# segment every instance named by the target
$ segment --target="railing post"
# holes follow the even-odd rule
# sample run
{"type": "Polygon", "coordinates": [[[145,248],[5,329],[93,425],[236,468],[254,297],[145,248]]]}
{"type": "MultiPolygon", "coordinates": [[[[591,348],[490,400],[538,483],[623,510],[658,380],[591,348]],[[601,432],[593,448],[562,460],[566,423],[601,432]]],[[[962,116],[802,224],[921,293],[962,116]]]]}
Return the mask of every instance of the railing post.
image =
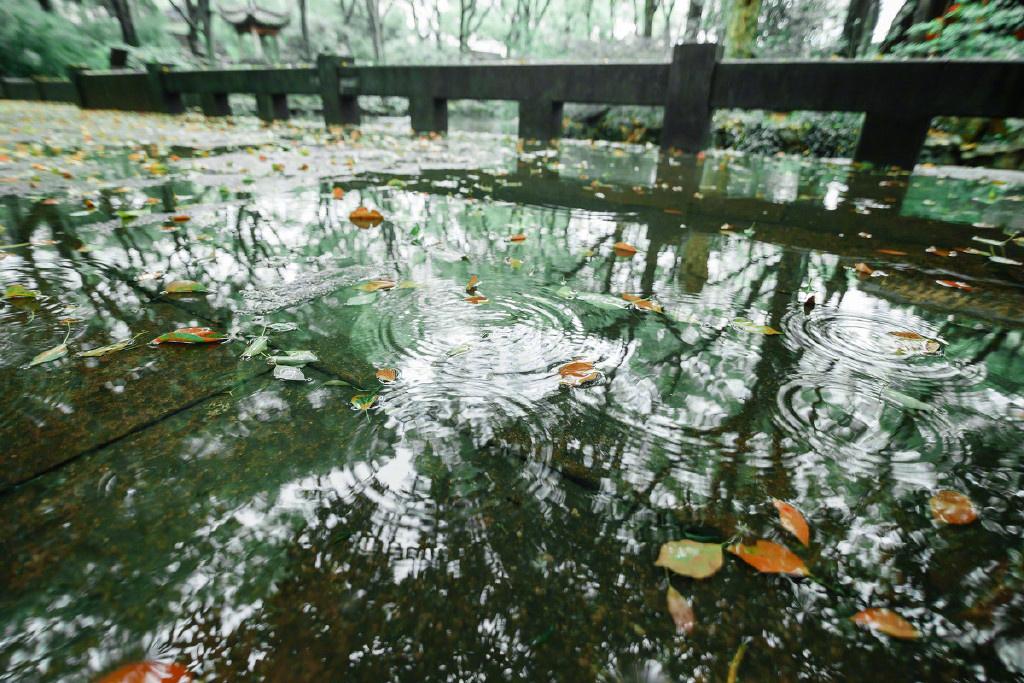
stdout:
{"type": "Polygon", "coordinates": [[[149,87],[151,107],[155,111],[171,114],[179,114],[185,111],[180,93],[174,93],[169,91],[164,87],[163,74],[171,69],[170,65],[158,63],[146,63],[146,70],[149,87]]]}
{"type": "Polygon", "coordinates": [[[227,93],[200,93],[200,104],[203,114],[208,117],[213,117],[230,116],[232,113],[227,93]]]}
{"type": "Polygon", "coordinates": [[[30,77],[35,89],[35,99],[41,101],[45,101],[45,94],[44,89],[42,83],[42,77],[34,75],[30,77]]]}
{"type": "Polygon", "coordinates": [[[534,100],[519,100],[519,109],[518,138],[526,140],[549,140],[561,137],[563,108],[563,102],[553,101],[549,99],[536,99],[534,100]]]}
{"type": "Polygon", "coordinates": [[[287,102],[287,94],[273,93],[271,94],[256,94],[257,108],[257,114],[260,119],[267,122],[275,120],[287,120],[290,115],[287,102]]]}
{"type": "Polygon", "coordinates": [[[325,54],[320,54],[317,59],[318,79],[320,87],[325,124],[329,126],[336,125],[356,124],[360,123],[360,112],[354,84],[348,83],[343,87],[341,79],[346,67],[353,65],[355,61],[349,57],[325,54]]]}
{"type": "Polygon", "coordinates": [[[85,108],[85,100],[82,79],[82,75],[87,67],[80,65],[69,65],[66,69],[66,74],[74,89],[75,93],[75,100],[74,104],[80,108],[85,108]]]}
{"type": "Polygon", "coordinates": [[[893,165],[913,170],[929,129],[931,117],[905,117],[868,111],[864,120],[854,157],[855,161],[868,162],[878,165],[893,165]]]}
{"type": "Polygon", "coordinates": [[[416,133],[431,132],[446,133],[448,128],[448,113],[447,100],[428,96],[409,97],[409,110],[412,128],[416,133]]]}
{"type": "Polygon", "coordinates": [[[690,153],[697,153],[710,145],[712,120],[711,93],[715,68],[722,55],[722,47],[713,43],[699,44],[678,44],[674,46],[669,72],[661,138],[662,150],[675,149],[690,153]]]}

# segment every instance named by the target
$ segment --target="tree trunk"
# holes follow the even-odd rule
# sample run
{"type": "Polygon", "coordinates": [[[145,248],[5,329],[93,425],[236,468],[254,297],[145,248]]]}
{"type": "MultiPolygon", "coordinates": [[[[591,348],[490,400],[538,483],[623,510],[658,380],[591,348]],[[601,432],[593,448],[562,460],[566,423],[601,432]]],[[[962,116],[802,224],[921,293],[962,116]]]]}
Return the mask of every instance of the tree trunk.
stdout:
{"type": "Polygon", "coordinates": [[[375,61],[379,63],[383,61],[383,42],[381,21],[379,0],[365,0],[367,13],[368,27],[371,37],[375,61]]]}
{"type": "Polygon", "coordinates": [[[879,0],[851,0],[847,12],[842,35],[842,44],[840,52],[843,56],[852,58],[864,52],[870,41],[879,12],[879,0]]]}
{"type": "Polygon", "coordinates": [[[198,0],[198,11],[200,20],[203,28],[204,44],[206,59],[212,61],[215,59],[214,43],[212,20],[212,11],[210,5],[210,0],[198,0]]]}
{"type": "Polygon", "coordinates": [[[653,34],[653,26],[655,14],[658,8],[659,0],[644,0],[642,35],[646,38],[652,38],[653,34]]]}
{"type": "Polygon", "coordinates": [[[134,47],[139,47],[140,43],[137,35],[132,16],[129,0],[109,0],[109,4],[115,15],[120,25],[122,34],[123,41],[127,44],[134,47]]]}
{"type": "Polygon", "coordinates": [[[751,58],[754,54],[754,44],[757,33],[757,22],[761,4],[761,0],[734,0],[729,10],[725,44],[726,56],[736,58],[751,58]]]}
{"type": "Polygon", "coordinates": [[[947,6],[947,0],[906,0],[894,19],[886,36],[880,48],[880,52],[884,54],[891,52],[894,47],[909,40],[909,29],[913,24],[931,20],[941,15],[947,6]]]}
{"type": "Polygon", "coordinates": [[[688,43],[697,43],[704,6],[703,0],[689,0],[687,15],[683,36],[683,42],[688,43]]]}
{"type": "Polygon", "coordinates": [[[299,0],[299,5],[300,19],[302,39],[303,57],[307,61],[311,58],[308,25],[307,0],[299,0]]]}

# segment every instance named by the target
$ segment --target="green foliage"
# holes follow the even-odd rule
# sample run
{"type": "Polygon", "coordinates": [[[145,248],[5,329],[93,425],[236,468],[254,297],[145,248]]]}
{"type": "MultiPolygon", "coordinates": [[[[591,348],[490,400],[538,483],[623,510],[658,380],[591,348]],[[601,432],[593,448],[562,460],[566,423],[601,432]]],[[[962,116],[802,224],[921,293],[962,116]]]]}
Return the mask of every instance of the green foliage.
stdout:
{"type": "Polygon", "coordinates": [[[914,25],[910,30],[910,41],[897,45],[893,50],[893,54],[911,57],[971,57],[1024,58],[1024,5],[1016,0],[964,0],[953,5],[941,16],[931,21],[914,25]]]}
{"type": "Polygon", "coordinates": [[[25,2],[4,2],[0,9],[0,73],[16,76],[47,75],[54,76],[64,75],[67,66],[72,64],[105,65],[107,47],[81,31],[80,27],[56,14],[42,11],[38,4],[25,2]]]}

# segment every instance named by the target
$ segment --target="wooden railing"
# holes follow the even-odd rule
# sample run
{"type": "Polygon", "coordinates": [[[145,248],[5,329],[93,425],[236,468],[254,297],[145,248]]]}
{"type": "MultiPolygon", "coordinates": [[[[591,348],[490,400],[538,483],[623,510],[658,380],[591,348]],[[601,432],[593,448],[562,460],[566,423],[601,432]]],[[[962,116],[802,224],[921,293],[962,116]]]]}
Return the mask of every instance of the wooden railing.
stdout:
{"type": "Polygon", "coordinates": [[[244,93],[256,96],[258,116],[266,120],[288,118],[288,95],[319,95],[327,125],[359,124],[359,95],[408,97],[413,130],[446,132],[448,101],[460,99],[517,101],[519,109],[519,134],[521,138],[546,140],[560,137],[564,102],[663,106],[662,147],[694,152],[709,146],[712,113],[720,108],[865,112],[855,160],[911,167],[917,159],[933,115],[1000,117],[1024,116],[1024,61],[970,60],[726,60],[716,44],[676,45],[671,63],[569,64],[414,66],[362,66],[345,57],[321,54],[314,68],[250,68],[186,71],[151,63],[145,71],[72,71],[68,82],[39,79],[0,79],[3,97],[74,102],[86,108],[108,108],[175,113],[184,111],[184,96],[198,96],[203,112],[210,116],[230,115],[229,94],[244,93]]]}

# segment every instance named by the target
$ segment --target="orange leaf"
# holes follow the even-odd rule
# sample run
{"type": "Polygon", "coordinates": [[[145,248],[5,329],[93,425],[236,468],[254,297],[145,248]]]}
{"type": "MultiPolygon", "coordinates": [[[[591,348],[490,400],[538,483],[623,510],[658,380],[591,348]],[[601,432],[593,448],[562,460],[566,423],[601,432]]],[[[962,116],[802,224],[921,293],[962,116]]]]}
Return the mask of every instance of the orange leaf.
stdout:
{"type": "Polygon", "coordinates": [[[48,199],[44,199],[41,203],[48,206],[56,205],[60,204],[58,200],[54,198],[46,198],[48,199]]]}
{"type": "Polygon", "coordinates": [[[854,269],[857,273],[868,275],[872,274],[875,270],[863,262],[859,262],[855,264],[854,269]]]}
{"type": "Polygon", "coordinates": [[[344,192],[342,188],[338,187],[333,187],[332,193],[333,199],[338,200],[342,199],[344,196],[344,192]]]}
{"type": "Polygon", "coordinates": [[[886,249],[877,249],[876,251],[881,254],[891,255],[896,256],[906,256],[907,252],[896,250],[890,249],[886,249]]]}
{"type": "Polygon", "coordinates": [[[475,291],[480,281],[477,275],[473,274],[470,278],[466,287],[466,291],[470,293],[475,291]]]}
{"type": "Polygon", "coordinates": [[[613,245],[613,249],[616,255],[622,257],[631,257],[637,253],[637,249],[633,246],[627,243],[619,241],[613,245]]]}
{"type": "Polygon", "coordinates": [[[191,673],[183,666],[176,663],[142,662],[123,666],[103,677],[98,683],[191,683],[194,679],[191,673]]]}
{"type": "Polygon", "coordinates": [[[633,294],[627,293],[622,293],[621,298],[628,302],[633,302],[641,300],[641,297],[633,294]]]}
{"type": "Polygon", "coordinates": [[[600,378],[600,373],[595,370],[592,363],[588,361],[573,361],[559,368],[559,373],[562,378],[560,382],[561,385],[572,387],[578,387],[595,381],[600,378]]]}
{"type": "Polygon", "coordinates": [[[391,383],[396,381],[398,374],[397,370],[393,368],[380,368],[376,370],[376,378],[382,383],[391,383]]]}
{"type": "Polygon", "coordinates": [[[927,338],[915,332],[899,331],[889,331],[888,334],[895,337],[908,340],[923,340],[927,338]]]}
{"type": "Polygon", "coordinates": [[[171,216],[171,220],[176,223],[184,223],[190,221],[190,216],[183,214],[171,216]]]}
{"type": "Polygon", "coordinates": [[[737,544],[729,547],[728,551],[741,559],[759,571],[765,573],[779,573],[800,576],[808,576],[809,572],[803,561],[784,546],[760,538],[753,546],[742,544],[737,544]]]}
{"type": "Polygon", "coordinates": [[[383,215],[378,211],[365,208],[367,207],[360,206],[350,213],[349,220],[357,226],[363,229],[376,226],[383,222],[383,215]]]}
{"type": "Polygon", "coordinates": [[[564,377],[574,375],[586,373],[590,372],[594,370],[593,364],[587,361],[573,361],[559,368],[559,374],[564,377]]]}
{"type": "Polygon", "coordinates": [[[472,304],[479,304],[488,303],[489,301],[486,296],[480,295],[473,295],[475,296],[466,297],[465,301],[472,304]]]}
{"type": "Polygon", "coordinates": [[[773,498],[772,502],[778,512],[782,526],[796,537],[805,547],[809,546],[809,527],[803,515],[792,505],[778,499],[773,498]]]}
{"type": "Polygon", "coordinates": [[[681,594],[670,585],[667,591],[667,604],[668,610],[676,626],[678,634],[689,634],[693,629],[695,625],[695,616],[691,605],[681,594]]]}
{"type": "Polygon", "coordinates": [[[661,305],[646,299],[638,299],[631,302],[633,307],[640,310],[645,310],[663,314],[663,309],[661,305]]]}
{"type": "Polygon", "coordinates": [[[896,638],[909,639],[917,639],[920,634],[910,623],[894,611],[883,608],[868,608],[856,614],[851,618],[856,624],[876,630],[896,638]]]}
{"type": "Polygon", "coordinates": [[[968,284],[961,281],[943,280],[936,280],[935,282],[940,285],[947,287],[958,289],[965,291],[973,291],[974,287],[968,284]]]}
{"type": "Polygon", "coordinates": [[[508,240],[511,242],[522,242],[527,239],[526,235],[522,233],[518,233],[509,237],[508,240]]]}
{"type": "Polygon", "coordinates": [[[971,500],[964,494],[950,490],[940,490],[930,498],[930,506],[932,514],[935,519],[949,524],[960,525],[972,523],[977,519],[977,512],[971,500]]]}

